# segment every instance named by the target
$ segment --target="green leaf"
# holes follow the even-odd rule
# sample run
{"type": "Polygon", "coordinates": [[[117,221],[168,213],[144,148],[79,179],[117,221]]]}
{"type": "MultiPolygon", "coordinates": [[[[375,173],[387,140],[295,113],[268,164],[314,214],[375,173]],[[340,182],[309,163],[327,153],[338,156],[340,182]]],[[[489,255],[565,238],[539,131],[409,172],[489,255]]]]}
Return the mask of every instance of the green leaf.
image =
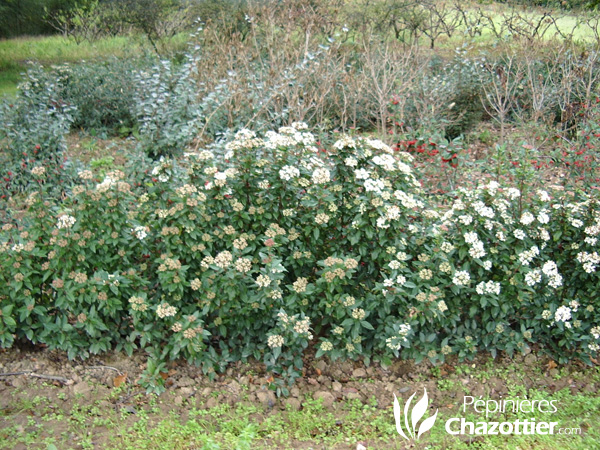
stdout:
{"type": "Polygon", "coordinates": [[[374,328],[369,322],[365,321],[361,321],[361,325],[365,328],[369,330],[374,330],[374,328]]]}

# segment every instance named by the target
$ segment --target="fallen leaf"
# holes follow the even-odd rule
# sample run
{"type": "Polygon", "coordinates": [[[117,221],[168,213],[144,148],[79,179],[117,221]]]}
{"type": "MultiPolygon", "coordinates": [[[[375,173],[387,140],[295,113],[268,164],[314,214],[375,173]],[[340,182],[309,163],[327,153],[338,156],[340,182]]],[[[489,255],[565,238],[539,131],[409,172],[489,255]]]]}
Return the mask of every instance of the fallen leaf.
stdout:
{"type": "Polygon", "coordinates": [[[114,387],[118,388],[119,387],[126,381],[127,377],[127,372],[126,372],[121,375],[114,377],[113,382],[114,387]]]}
{"type": "Polygon", "coordinates": [[[322,372],[319,368],[315,368],[315,371],[318,376],[319,376],[323,373],[322,372]]]}
{"type": "Polygon", "coordinates": [[[554,360],[550,360],[547,364],[547,369],[548,371],[553,369],[556,368],[557,368],[557,364],[554,360]]]}
{"type": "Polygon", "coordinates": [[[163,380],[165,380],[169,377],[169,373],[165,372],[160,372],[160,375],[163,380]]]}

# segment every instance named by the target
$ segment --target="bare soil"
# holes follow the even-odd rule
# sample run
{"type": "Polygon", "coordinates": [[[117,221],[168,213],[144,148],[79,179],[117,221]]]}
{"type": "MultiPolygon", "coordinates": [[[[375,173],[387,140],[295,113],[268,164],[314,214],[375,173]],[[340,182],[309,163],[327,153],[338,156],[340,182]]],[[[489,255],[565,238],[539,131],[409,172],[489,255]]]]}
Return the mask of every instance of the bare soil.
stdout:
{"type": "MultiPolygon", "coordinates": [[[[510,358],[505,356],[492,361],[483,355],[471,362],[460,365],[455,361],[435,367],[428,363],[415,364],[411,361],[396,361],[387,369],[374,364],[367,368],[360,362],[351,361],[331,363],[306,357],[306,372],[292,388],[289,398],[277,398],[269,388],[269,376],[261,363],[234,364],[212,382],[199,369],[183,362],[171,362],[166,379],[167,390],[159,396],[158,405],[166,417],[170,413],[186,420],[192,402],[195,408],[209,409],[219,405],[244,403],[264,406],[264,413],[253,419],[260,422],[274,412],[302,409],[306,398],[321,398],[325,407],[335,415],[350,398],[383,409],[391,409],[394,393],[405,400],[413,393],[426,389],[433,408],[456,410],[462,405],[464,395],[503,398],[515,385],[552,392],[567,388],[573,393],[597,394],[600,384],[593,381],[589,367],[577,362],[560,368],[545,356],[531,353],[510,358]]],[[[73,448],[77,448],[77,436],[70,436],[69,415],[63,414],[77,408],[87,411],[92,404],[106,410],[114,410],[127,420],[135,423],[137,413],[149,406],[150,398],[137,383],[145,365],[144,354],[125,355],[114,353],[93,357],[85,361],[69,361],[63,353],[36,348],[0,350],[0,436],[4,428],[16,425],[26,432],[32,428],[32,421],[41,422],[41,409],[36,408],[36,397],[48,399],[44,415],[48,414],[48,407],[56,410],[58,418],[51,423],[54,436],[62,435],[72,439],[73,448]]],[[[98,426],[93,429],[95,448],[101,448],[111,437],[111,430],[98,426]]],[[[299,442],[295,448],[303,448],[304,444],[299,442]]],[[[27,447],[18,445],[14,449],[23,449],[27,447]]]]}

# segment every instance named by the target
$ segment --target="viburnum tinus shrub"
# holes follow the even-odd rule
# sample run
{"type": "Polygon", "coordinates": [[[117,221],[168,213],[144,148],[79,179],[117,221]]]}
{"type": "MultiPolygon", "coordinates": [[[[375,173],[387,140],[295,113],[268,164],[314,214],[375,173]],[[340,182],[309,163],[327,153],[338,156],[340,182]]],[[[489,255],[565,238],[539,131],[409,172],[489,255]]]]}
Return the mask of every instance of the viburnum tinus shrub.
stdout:
{"type": "Polygon", "coordinates": [[[403,153],[396,154],[381,141],[343,136],[327,150],[318,148],[313,135],[305,130],[301,123],[259,137],[246,130],[240,131],[221,153],[204,151],[191,156],[187,169],[189,183],[172,189],[172,164],[163,160],[151,174],[159,181],[148,193],[147,201],[154,209],[150,227],[161,235],[157,243],[152,270],[158,273],[157,294],[172,306],[197,304],[212,339],[208,353],[215,359],[244,359],[250,356],[264,359],[269,369],[293,379],[300,373],[302,352],[312,340],[319,340],[319,355],[326,353],[331,357],[369,357],[374,350],[392,354],[408,342],[410,329],[397,306],[379,294],[387,268],[382,267],[390,251],[400,251],[418,237],[418,184],[408,164],[412,157],[403,153]]]}
{"type": "MultiPolygon", "coordinates": [[[[600,307],[598,303],[599,284],[596,269],[600,261],[597,250],[597,241],[600,230],[600,212],[598,199],[583,195],[576,200],[562,194],[551,197],[546,191],[538,191],[535,197],[523,199],[519,190],[514,188],[501,189],[497,183],[493,182],[473,191],[461,191],[452,208],[438,219],[439,243],[433,266],[447,294],[443,305],[437,304],[440,319],[432,324],[438,331],[437,341],[442,339],[448,353],[456,353],[462,357],[471,355],[478,350],[488,350],[494,355],[500,350],[510,353],[524,350],[534,343],[562,362],[575,357],[588,361],[598,350],[600,307]]],[[[424,292],[419,300],[428,302],[428,293],[424,292]]],[[[439,349],[432,349],[430,356],[435,356],[439,349]]]]}
{"type": "Polygon", "coordinates": [[[21,222],[4,226],[0,238],[0,343],[8,347],[17,337],[67,351],[72,358],[115,348],[130,352],[139,347],[151,355],[143,381],[151,390],[161,385],[166,360],[182,358],[200,366],[209,377],[232,361],[261,360],[276,377],[272,387],[285,395],[287,384],[302,374],[303,352],[312,345],[319,357],[390,361],[397,356],[441,362],[451,353],[467,359],[480,350],[515,352],[536,344],[561,360],[596,355],[600,335],[598,325],[597,238],[600,228],[597,199],[540,193],[538,198],[524,199],[516,188],[503,189],[493,183],[472,191],[460,191],[448,212],[433,208],[422,199],[409,153],[395,152],[378,140],[340,136],[324,148],[299,122],[260,137],[244,129],[220,149],[196,151],[180,162],[162,158],[149,172],[135,172],[135,189],[118,170],[99,181],[88,170],[80,173],[80,182],[64,200],[46,196],[43,181],[27,201],[29,208],[21,222]]]}
{"type": "Polygon", "coordinates": [[[139,272],[140,245],[132,234],[132,214],[130,209],[135,199],[131,194],[129,184],[122,180],[123,173],[114,171],[101,183],[96,183],[90,170],[80,172],[81,184],[74,187],[69,197],[61,201],[48,195],[43,174],[39,176],[39,190],[30,194],[26,201],[29,212],[20,224],[5,224],[3,231],[9,233],[9,239],[2,242],[2,287],[0,295],[0,305],[12,305],[16,323],[13,328],[5,328],[1,339],[4,347],[15,338],[25,339],[65,351],[70,358],[103,352],[113,348],[122,348],[130,352],[135,348],[126,339],[130,334],[130,322],[126,299],[132,296],[147,283],[139,272]]]}

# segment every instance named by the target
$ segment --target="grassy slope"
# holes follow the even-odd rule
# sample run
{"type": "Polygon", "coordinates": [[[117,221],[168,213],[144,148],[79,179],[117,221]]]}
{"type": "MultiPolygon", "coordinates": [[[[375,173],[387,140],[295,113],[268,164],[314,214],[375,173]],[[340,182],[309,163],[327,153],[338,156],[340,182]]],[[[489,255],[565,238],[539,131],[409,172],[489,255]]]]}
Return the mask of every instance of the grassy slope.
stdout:
{"type": "MultiPolygon", "coordinates": [[[[47,65],[52,65],[77,62],[87,60],[107,58],[111,56],[122,57],[142,52],[151,51],[151,47],[143,36],[124,36],[101,39],[92,43],[86,41],[78,44],[74,40],[60,36],[36,37],[24,37],[6,40],[0,40],[0,94],[14,94],[21,73],[26,71],[28,61],[35,61],[47,65]]],[[[187,35],[181,34],[162,44],[167,51],[180,50],[185,48],[187,35]]]]}

